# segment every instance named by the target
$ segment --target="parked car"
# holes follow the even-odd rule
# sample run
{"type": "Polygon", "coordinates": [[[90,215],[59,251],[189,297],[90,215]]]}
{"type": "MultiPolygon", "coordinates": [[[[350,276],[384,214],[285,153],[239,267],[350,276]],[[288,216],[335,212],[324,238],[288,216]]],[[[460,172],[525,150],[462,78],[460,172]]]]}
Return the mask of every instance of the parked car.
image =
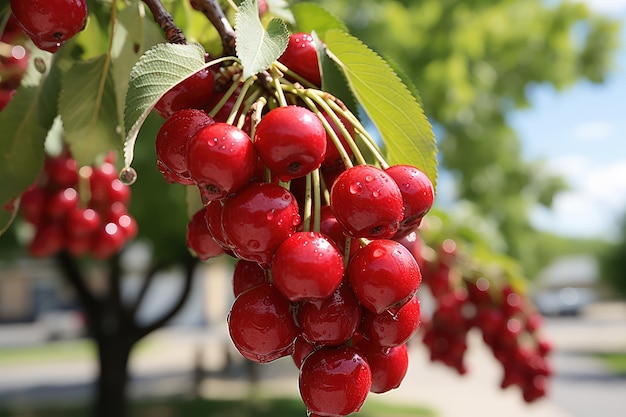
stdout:
{"type": "Polygon", "coordinates": [[[597,294],[595,290],[591,288],[567,287],[562,288],[555,288],[542,290],[535,294],[532,298],[541,313],[547,316],[575,316],[580,314],[583,308],[597,299],[597,294]]]}

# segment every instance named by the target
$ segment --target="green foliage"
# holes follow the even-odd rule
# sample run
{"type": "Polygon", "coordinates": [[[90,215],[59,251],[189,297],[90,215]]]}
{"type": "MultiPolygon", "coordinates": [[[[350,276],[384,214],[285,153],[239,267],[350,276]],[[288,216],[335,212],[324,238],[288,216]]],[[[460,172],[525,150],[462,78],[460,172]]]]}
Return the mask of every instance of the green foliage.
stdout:
{"type": "Polygon", "coordinates": [[[128,166],[133,161],[135,140],[143,123],[159,99],[171,88],[205,66],[204,50],[199,44],[182,45],[166,43],[159,43],[146,52],[135,65],[130,75],[129,86],[126,99],[124,123],[126,135],[124,150],[125,161],[128,166]]]}
{"type": "Polygon", "coordinates": [[[382,59],[357,39],[346,33],[336,30],[331,30],[326,33],[325,41],[331,53],[331,58],[336,61],[345,74],[352,92],[382,136],[391,164],[413,164],[426,173],[434,184],[436,184],[436,149],[432,129],[419,104],[393,71],[382,59]]]}
{"type": "Polygon", "coordinates": [[[255,74],[268,69],[273,62],[277,60],[287,47],[289,34],[285,23],[279,19],[273,19],[268,23],[265,29],[259,19],[258,4],[256,0],[247,0],[241,4],[235,17],[235,29],[237,38],[236,47],[237,55],[241,61],[243,68],[243,77],[246,79],[255,74]]]}
{"type": "Polygon", "coordinates": [[[624,215],[620,227],[621,235],[620,240],[612,245],[600,256],[601,276],[601,280],[611,288],[621,299],[626,299],[626,215],[624,215]]]}
{"type": "Polygon", "coordinates": [[[509,123],[509,114],[516,109],[528,107],[530,86],[549,85],[562,89],[580,80],[603,81],[611,66],[619,28],[617,21],[593,15],[580,2],[565,2],[549,5],[539,0],[473,0],[469,1],[447,0],[398,1],[348,0],[341,2],[324,0],[320,3],[346,22],[351,33],[379,52],[394,61],[404,70],[420,92],[424,109],[430,120],[437,128],[442,167],[453,173],[459,197],[470,201],[478,207],[480,215],[495,221],[506,242],[506,252],[530,268],[535,259],[534,232],[529,224],[529,211],[537,204],[549,205],[555,194],[566,188],[562,180],[546,174],[539,163],[524,160],[518,136],[509,123]]]}

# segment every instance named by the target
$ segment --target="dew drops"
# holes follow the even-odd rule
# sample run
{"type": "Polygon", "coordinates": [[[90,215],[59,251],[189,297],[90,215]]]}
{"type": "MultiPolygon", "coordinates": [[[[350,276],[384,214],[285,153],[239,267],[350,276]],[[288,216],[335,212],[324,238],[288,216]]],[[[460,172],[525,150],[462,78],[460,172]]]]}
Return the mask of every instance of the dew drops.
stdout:
{"type": "Polygon", "coordinates": [[[267,213],[266,218],[269,221],[273,220],[275,212],[276,211],[272,209],[271,211],[267,213]]]}
{"type": "Polygon", "coordinates": [[[379,197],[381,193],[380,190],[375,190],[372,192],[372,196],[375,198],[378,198],[379,197]]]}
{"type": "Polygon", "coordinates": [[[365,177],[365,181],[368,182],[368,183],[373,181],[374,179],[374,177],[370,175],[368,175],[365,177]]]}
{"type": "Polygon", "coordinates": [[[137,179],[138,175],[135,169],[131,167],[127,167],[122,169],[119,175],[119,179],[125,184],[127,185],[131,185],[135,183],[137,179]]]}
{"type": "Polygon", "coordinates": [[[38,72],[43,73],[46,71],[47,67],[45,62],[42,58],[38,57],[36,59],[35,57],[34,63],[35,67],[38,72]]]}
{"type": "Polygon", "coordinates": [[[260,248],[260,242],[256,240],[250,240],[249,242],[248,240],[247,246],[251,249],[255,250],[260,248]]]}
{"type": "Polygon", "coordinates": [[[218,142],[218,138],[215,137],[207,141],[207,145],[212,147],[216,145],[218,142]]]}
{"type": "Polygon", "coordinates": [[[360,182],[356,182],[356,183],[351,184],[349,188],[349,192],[354,195],[360,192],[361,191],[363,187],[360,182]]]}

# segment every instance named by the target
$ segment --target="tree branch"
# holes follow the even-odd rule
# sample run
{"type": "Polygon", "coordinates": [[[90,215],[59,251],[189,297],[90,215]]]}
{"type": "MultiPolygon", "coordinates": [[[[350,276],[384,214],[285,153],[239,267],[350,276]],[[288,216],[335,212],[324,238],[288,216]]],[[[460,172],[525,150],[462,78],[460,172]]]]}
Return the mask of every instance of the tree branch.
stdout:
{"type": "Polygon", "coordinates": [[[235,32],[218,3],[217,0],[190,0],[192,7],[200,11],[209,19],[220,35],[225,55],[236,55],[235,50],[235,45],[236,37],[235,32]]]}
{"type": "Polygon", "coordinates": [[[198,262],[198,258],[194,257],[190,254],[186,252],[186,258],[184,263],[185,267],[185,276],[182,290],[177,301],[163,316],[151,323],[145,326],[138,326],[134,339],[136,342],[155,330],[162,327],[178,313],[184,305],[190,293],[193,281],[193,274],[195,270],[195,267],[198,262]]]}
{"type": "Polygon", "coordinates": [[[86,283],[83,275],[79,269],[75,259],[66,251],[60,251],[56,257],[59,264],[64,273],[64,275],[67,280],[73,287],[80,301],[83,306],[92,326],[95,326],[99,322],[101,311],[101,301],[91,290],[86,283]]]}
{"type": "Polygon", "coordinates": [[[153,14],[155,22],[159,24],[163,31],[169,43],[183,44],[187,44],[186,38],[182,31],[175,23],[171,15],[159,0],[141,0],[146,4],[153,14]]]}

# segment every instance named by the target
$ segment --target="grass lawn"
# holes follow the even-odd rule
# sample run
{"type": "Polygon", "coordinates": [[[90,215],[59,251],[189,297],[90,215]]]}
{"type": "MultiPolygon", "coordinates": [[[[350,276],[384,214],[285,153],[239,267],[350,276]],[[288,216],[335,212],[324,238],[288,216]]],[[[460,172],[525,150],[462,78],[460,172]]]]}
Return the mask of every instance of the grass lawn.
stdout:
{"type": "Polygon", "coordinates": [[[623,376],[626,376],[626,353],[614,353],[601,353],[596,355],[601,359],[616,373],[623,376]]]}
{"type": "MultiPolygon", "coordinates": [[[[306,417],[306,409],[299,398],[279,398],[277,399],[263,399],[252,402],[237,400],[223,400],[203,399],[186,401],[182,400],[174,400],[159,402],[140,403],[133,405],[131,416],[136,417],[306,417]]],[[[431,409],[419,407],[391,405],[386,403],[368,400],[360,412],[353,416],[364,417],[435,417],[436,415],[431,409]]],[[[84,407],[74,408],[57,408],[13,410],[0,409],[0,417],[88,417],[88,409],[84,407]]]]}

